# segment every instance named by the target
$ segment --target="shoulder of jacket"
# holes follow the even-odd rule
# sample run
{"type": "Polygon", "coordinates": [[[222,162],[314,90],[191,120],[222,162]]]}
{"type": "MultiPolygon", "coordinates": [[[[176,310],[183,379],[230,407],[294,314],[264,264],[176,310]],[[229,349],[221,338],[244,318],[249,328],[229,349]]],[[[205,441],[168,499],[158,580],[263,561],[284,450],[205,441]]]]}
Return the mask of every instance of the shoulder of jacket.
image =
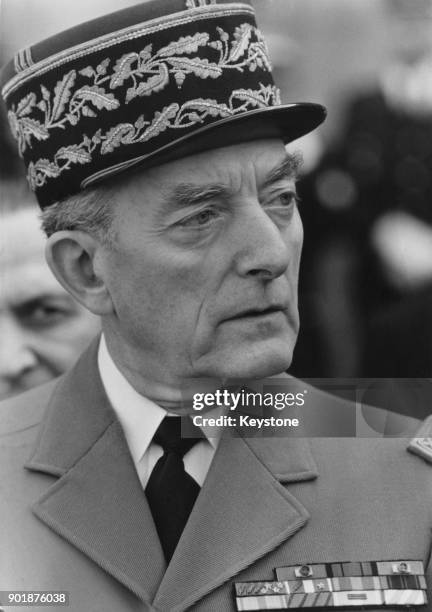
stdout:
{"type": "Polygon", "coordinates": [[[13,397],[0,402],[0,435],[10,435],[38,425],[42,419],[53,392],[60,379],[58,378],[54,380],[13,397]]]}
{"type": "Polygon", "coordinates": [[[432,464],[432,414],[422,422],[422,423],[414,436],[409,443],[407,448],[410,452],[415,454],[422,458],[428,463],[432,464]]]}

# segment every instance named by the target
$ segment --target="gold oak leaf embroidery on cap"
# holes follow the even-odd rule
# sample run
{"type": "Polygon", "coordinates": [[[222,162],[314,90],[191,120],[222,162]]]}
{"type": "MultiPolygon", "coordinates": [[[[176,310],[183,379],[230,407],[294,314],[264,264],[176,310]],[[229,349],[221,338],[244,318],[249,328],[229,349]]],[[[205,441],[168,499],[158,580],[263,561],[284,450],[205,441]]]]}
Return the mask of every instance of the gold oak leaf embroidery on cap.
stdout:
{"type": "Polygon", "coordinates": [[[90,138],[85,134],[81,143],[60,148],[55,155],[53,161],[46,159],[40,159],[35,162],[30,162],[28,169],[28,178],[30,186],[33,190],[44,185],[49,178],[55,178],[74,164],[86,164],[91,162],[93,153],[100,145],[100,154],[104,155],[110,153],[122,145],[129,145],[150,140],[167,129],[182,129],[201,123],[209,116],[221,118],[228,117],[255,108],[264,108],[280,104],[280,91],[275,85],[261,86],[259,90],[245,89],[234,90],[230,96],[228,104],[220,103],[212,99],[197,99],[186,102],[181,105],[174,103],[170,104],[161,111],[157,111],[151,121],[146,121],[143,114],[133,123],[121,123],[111,128],[103,135],[100,129],[90,138]]]}
{"type": "MultiPolygon", "coordinates": [[[[66,124],[77,126],[82,117],[96,118],[100,111],[112,111],[118,109],[122,101],[117,89],[127,87],[123,100],[127,104],[137,97],[146,97],[163,90],[173,78],[179,89],[190,74],[202,79],[217,79],[227,70],[237,70],[243,72],[246,68],[252,72],[259,68],[270,72],[271,67],[266,44],[259,29],[246,22],[235,28],[231,41],[227,32],[217,26],[218,38],[210,41],[210,35],[206,32],[182,37],[153,53],[153,44],[148,44],[139,52],[127,53],[118,58],[110,70],[111,58],[106,58],[95,67],[88,66],[78,71],[70,69],[56,85],[53,94],[42,84],[39,97],[32,91],[9,109],[8,117],[12,132],[17,142],[21,157],[27,148],[32,146],[32,139],[47,140],[54,129],[65,129],[66,124]],[[193,55],[203,46],[217,51],[218,57],[213,61],[193,55]],[[82,84],[82,79],[89,80],[88,84],[82,84]]],[[[111,128],[126,137],[134,128],[129,123],[111,128]]],[[[36,164],[48,172],[54,172],[54,166],[45,163],[41,165],[40,160],[36,164]]],[[[69,159],[77,154],[61,149],[56,156],[66,154],[69,159]]],[[[86,163],[84,153],[72,163],[86,163]]],[[[173,111],[164,109],[162,113],[168,112],[170,120],[173,111]]],[[[86,146],[88,156],[91,152],[91,147],[86,146]]],[[[252,91],[250,103],[255,95],[252,91]]]]}

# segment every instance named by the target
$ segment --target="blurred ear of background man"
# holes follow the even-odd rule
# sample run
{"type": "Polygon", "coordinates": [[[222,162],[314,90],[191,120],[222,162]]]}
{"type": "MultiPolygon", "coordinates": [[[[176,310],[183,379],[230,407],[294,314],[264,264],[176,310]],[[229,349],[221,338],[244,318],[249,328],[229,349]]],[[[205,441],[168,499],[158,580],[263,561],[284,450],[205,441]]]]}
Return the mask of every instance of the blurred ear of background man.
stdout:
{"type": "Polygon", "coordinates": [[[5,181],[0,186],[0,256],[1,260],[0,285],[0,399],[12,396],[47,381],[71,367],[79,355],[99,329],[99,319],[79,304],[62,288],[49,269],[44,256],[45,238],[40,228],[34,196],[27,192],[26,187],[17,181],[5,181]]]}

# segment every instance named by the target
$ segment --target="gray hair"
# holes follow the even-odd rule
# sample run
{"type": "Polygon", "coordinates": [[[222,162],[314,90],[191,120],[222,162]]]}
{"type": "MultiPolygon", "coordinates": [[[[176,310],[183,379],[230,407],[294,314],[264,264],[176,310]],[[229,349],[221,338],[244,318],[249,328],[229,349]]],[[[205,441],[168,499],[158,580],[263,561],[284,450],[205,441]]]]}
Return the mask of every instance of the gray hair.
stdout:
{"type": "Polygon", "coordinates": [[[93,235],[106,244],[111,244],[114,239],[113,225],[114,211],[114,188],[104,185],[75,194],[48,207],[40,214],[42,228],[48,237],[57,231],[68,230],[81,230],[93,235]]]}

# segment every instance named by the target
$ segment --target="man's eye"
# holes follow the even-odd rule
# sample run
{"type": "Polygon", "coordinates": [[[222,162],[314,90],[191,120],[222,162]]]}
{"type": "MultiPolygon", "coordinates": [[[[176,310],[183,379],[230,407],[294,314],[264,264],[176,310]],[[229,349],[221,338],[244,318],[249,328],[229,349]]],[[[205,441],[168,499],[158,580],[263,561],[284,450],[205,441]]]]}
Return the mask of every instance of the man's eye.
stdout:
{"type": "Polygon", "coordinates": [[[41,306],[35,310],[33,314],[33,318],[41,318],[39,319],[51,318],[59,315],[63,313],[62,312],[58,307],[46,305],[47,306],[41,306]]]}
{"type": "Polygon", "coordinates": [[[184,227],[198,227],[207,225],[212,220],[217,217],[217,211],[210,209],[205,209],[192,216],[185,219],[180,222],[180,225],[184,227]]]}
{"type": "Polygon", "coordinates": [[[276,205],[280,205],[284,207],[290,207],[295,205],[300,201],[296,193],[292,191],[288,192],[284,192],[278,195],[272,203],[276,205]]]}
{"type": "Polygon", "coordinates": [[[40,328],[52,326],[64,320],[68,315],[67,310],[54,305],[39,305],[21,313],[21,317],[24,323],[29,327],[40,328]]]}

